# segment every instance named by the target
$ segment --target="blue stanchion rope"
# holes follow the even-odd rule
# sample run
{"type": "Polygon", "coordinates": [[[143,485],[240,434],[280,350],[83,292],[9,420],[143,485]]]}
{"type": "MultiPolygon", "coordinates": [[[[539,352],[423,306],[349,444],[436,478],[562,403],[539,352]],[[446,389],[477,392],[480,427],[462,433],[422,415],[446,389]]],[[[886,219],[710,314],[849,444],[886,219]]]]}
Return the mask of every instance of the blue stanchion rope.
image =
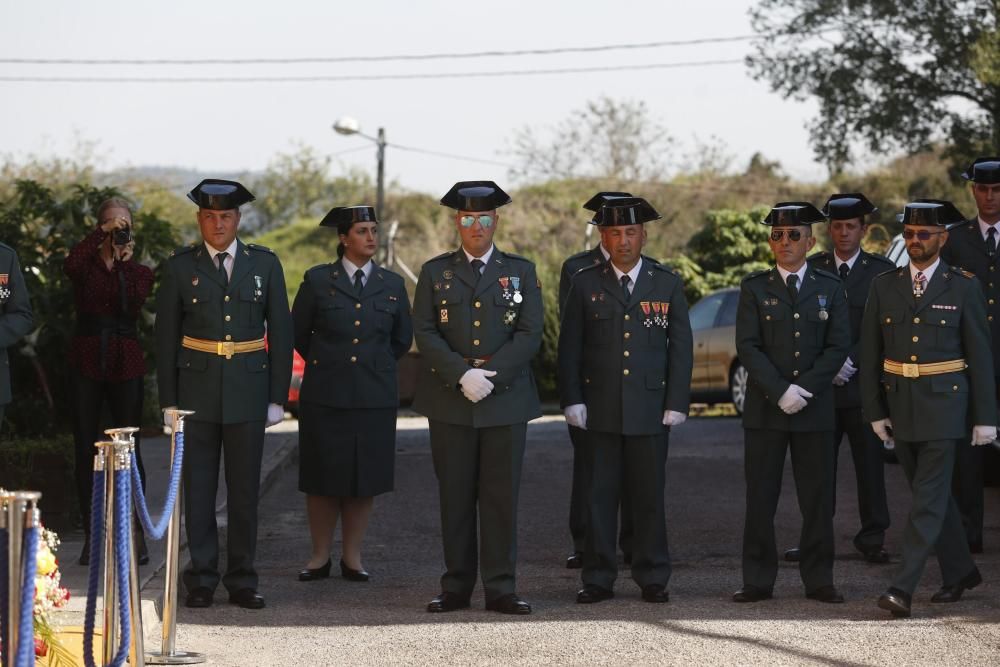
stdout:
{"type": "Polygon", "coordinates": [[[24,540],[23,547],[25,556],[22,575],[23,581],[20,599],[20,616],[18,630],[18,638],[17,655],[13,656],[12,667],[33,667],[35,663],[33,616],[35,592],[35,578],[37,571],[37,557],[40,529],[36,527],[27,527],[24,532],[24,540]]]}
{"type": "Polygon", "coordinates": [[[102,549],[104,542],[104,523],[103,510],[105,490],[105,471],[95,470],[93,476],[90,539],[90,550],[87,598],[85,613],[85,627],[83,640],[84,646],[84,658],[86,667],[97,667],[93,658],[94,650],[93,646],[98,588],[101,580],[100,575],[102,549]]]}
{"type": "Polygon", "coordinates": [[[131,639],[130,594],[131,531],[132,527],[131,506],[131,479],[129,469],[114,472],[115,481],[115,551],[119,615],[120,619],[120,641],[118,651],[111,663],[111,667],[121,667],[128,657],[131,639]]]}
{"type": "MultiPolygon", "coordinates": [[[[8,573],[8,530],[3,527],[0,531],[0,641],[6,640],[8,633],[7,604],[8,596],[7,588],[8,584],[7,572],[8,573]]],[[[6,646],[0,646],[0,662],[5,666],[9,664],[9,660],[6,646]]]]}
{"type": "Polygon", "coordinates": [[[131,479],[132,493],[137,514],[147,536],[154,540],[161,540],[165,533],[175,506],[181,479],[184,444],[183,432],[177,432],[175,436],[175,447],[166,499],[163,512],[155,526],[150,516],[142,486],[138,466],[137,457],[133,451],[131,459],[131,479]]]}

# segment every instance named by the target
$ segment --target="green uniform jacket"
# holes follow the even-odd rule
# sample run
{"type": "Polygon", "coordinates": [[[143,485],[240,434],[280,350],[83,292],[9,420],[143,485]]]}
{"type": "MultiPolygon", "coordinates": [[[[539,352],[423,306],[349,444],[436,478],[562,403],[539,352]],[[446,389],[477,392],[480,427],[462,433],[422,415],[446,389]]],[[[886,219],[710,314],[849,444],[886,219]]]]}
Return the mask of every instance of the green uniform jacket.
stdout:
{"type": "Polygon", "coordinates": [[[282,267],[276,255],[269,249],[239,241],[229,286],[225,286],[203,242],[176,250],[162,266],[161,284],[157,300],[156,341],[159,400],[161,407],[176,406],[197,413],[188,419],[226,424],[265,420],[268,403],[282,404],[286,403],[291,374],[293,336],[282,267]],[[182,348],[181,343],[183,335],[214,341],[250,341],[264,337],[267,332],[269,349],[234,355],[231,359],[211,353],[182,348]]]}
{"type": "Polygon", "coordinates": [[[743,427],[793,432],[833,431],[835,423],[832,379],[841,368],[850,350],[850,329],[847,303],[839,277],[808,266],[797,300],[794,304],[777,268],[751,273],[742,282],[736,322],[736,344],[740,361],[748,371],[749,379],[743,414],[743,427]],[[813,394],[805,408],[792,415],[785,414],[778,406],[778,401],[791,384],[796,384],[813,394]]]}
{"type": "Polygon", "coordinates": [[[909,265],[878,276],[872,284],[862,325],[862,342],[860,374],[864,416],[868,422],[891,417],[895,437],[904,441],[923,441],[965,438],[971,436],[971,425],[995,425],[997,420],[996,401],[989,327],[986,318],[985,302],[978,280],[955,267],[949,267],[942,261],[935,270],[921,299],[914,298],[909,265]],[[883,369],[883,359],[907,363],[929,363],[965,359],[966,371],[909,378],[887,373],[883,369]]]}
{"type": "MultiPolygon", "coordinates": [[[[881,256],[868,253],[862,250],[843,284],[846,294],[850,324],[851,344],[849,356],[855,367],[859,368],[861,323],[871,283],[876,276],[895,267],[892,262],[881,256]]],[[[861,403],[859,374],[855,373],[845,385],[834,387],[835,408],[861,408],[861,403]]],[[[833,252],[821,252],[809,257],[807,261],[811,267],[824,270],[834,275],[838,275],[837,263],[833,252]]]]}
{"type": "Polygon", "coordinates": [[[558,369],[561,407],[582,403],[587,405],[587,430],[628,435],[646,435],[664,432],[663,413],[667,409],[683,413],[688,412],[693,361],[692,335],[682,279],[664,266],[643,259],[638,279],[627,302],[610,263],[584,268],[574,275],[564,309],[559,341],[558,369]]]}
{"type": "Polygon", "coordinates": [[[29,297],[16,252],[10,247],[0,242],[0,406],[8,404],[12,401],[8,348],[12,347],[33,328],[33,317],[29,297]]]}
{"type": "Polygon", "coordinates": [[[465,254],[461,248],[430,260],[422,266],[415,294],[413,319],[415,339],[422,357],[421,381],[413,403],[413,409],[433,420],[481,428],[526,422],[542,414],[530,363],[541,345],[543,322],[542,294],[533,263],[520,256],[503,252],[494,246],[493,253],[477,283],[465,254]],[[482,368],[498,372],[490,380],[495,386],[493,394],[475,404],[466,399],[459,388],[459,380],[470,367],[468,358],[489,359],[482,368]],[[518,303],[514,297],[514,282],[522,299],[518,303]],[[507,282],[507,296],[501,279],[507,282]]]}
{"type": "Polygon", "coordinates": [[[407,353],[412,341],[410,306],[402,276],[375,265],[361,294],[357,294],[339,260],[332,264],[319,265],[307,271],[294,301],[292,315],[295,332],[295,347],[305,360],[306,364],[299,400],[340,408],[396,408],[398,403],[397,360],[407,353]]]}
{"type": "Polygon", "coordinates": [[[993,368],[994,377],[1000,379],[1000,251],[992,259],[987,252],[986,242],[979,227],[978,218],[974,218],[949,230],[949,238],[941,252],[941,260],[943,265],[958,267],[975,275],[979,280],[987,301],[986,310],[991,336],[991,344],[994,351],[993,368]]]}
{"type": "Polygon", "coordinates": [[[573,255],[566,259],[561,267],[559,287],[559,308],[560,320],[569,293],[572,279],[575,274],[582,269],[591,266],[600,265],[606,261],[598,245],[591,249],[573,255]]]}

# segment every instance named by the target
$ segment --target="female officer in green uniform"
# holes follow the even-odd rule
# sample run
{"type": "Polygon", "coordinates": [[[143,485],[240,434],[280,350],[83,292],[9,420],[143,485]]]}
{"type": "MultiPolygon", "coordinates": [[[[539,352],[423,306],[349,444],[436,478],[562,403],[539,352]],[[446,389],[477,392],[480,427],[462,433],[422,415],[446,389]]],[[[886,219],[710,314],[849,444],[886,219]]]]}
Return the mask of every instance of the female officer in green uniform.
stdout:
{"type": "Polygon", "coordinates": [[[367,581],[369,576],[362,565],[361,544],[373,505],[373,497],[393,489],[396,411],[398,406],[397,362],[410,348],[412,337],[409,302],[402,277],[376,265],[372,260],[377,248],[377,221],[374,208],[368,206],[334,207],[319,224],[336,228],[339,236],[338,261],[307,270],[292,307],[295,347],[307,362],[300,394],[300,461],[299,490],[307,494],[307,510],[312,540],[312,555],[298,577],[303,582],[328,577],[331,568],[330,551],[338,517],[342,515],[343,554],[340,564],[342,577],[355,581],[367,581]]]}

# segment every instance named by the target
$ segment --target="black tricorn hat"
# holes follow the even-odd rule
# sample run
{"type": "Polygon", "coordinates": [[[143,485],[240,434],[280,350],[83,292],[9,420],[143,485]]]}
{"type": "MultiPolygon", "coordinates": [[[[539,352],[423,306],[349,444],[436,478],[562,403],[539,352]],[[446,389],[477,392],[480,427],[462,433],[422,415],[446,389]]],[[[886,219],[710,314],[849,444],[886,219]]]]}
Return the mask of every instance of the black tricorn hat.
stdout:
{"type": "Polygon", "coordinates": [[[345,224],[348,228],[355,223],[360,222],[373,222],[378,223],[374,207],[365,205],[357,205],[359,206],[336,207],[332,208],[320,222],[320,226],[331,227],[340,229],[345,224]]]}
{"type": "Polygon", "coordinates": [[[255,200],[254,196],[239,182],[220,179],[205,179],[188,193],[187,197],[201,208],[216,210],[223,210],[238,209],[241,205],[255,200]]]}
{"type": "Polygon", "coordinates": [[[932,226],[947,226],[966,221],[965,217],[950,201],[931,199],[918,199],[913,202],[906,204],[904,208],[902,222],[905,225],[932,226]]]}
{"type": "Polygon", "coordinates": [[[962,175],[962,177],[975,183],[990,184],[1000,183],[1000,157],[978,157],[962,175]]]}
{"type": "Polygon", "coordinates": [[[772,226],[809,226],[817,222],[821,222],[825,220],[824,214],[811,203],[802,201],[778,202],[771,210],[761,224],[772,226]]]}
{"type": "Polygon", "coordinates": [[[474,212],[489,211],[510,203],[512,201],[509,195],[505,192],[493,181],[463,181],[455,184],[440,200],[440,204],[459,211],[469,211],[474,212]]]}
{"type": "Polygon", "coordinates": [[[602,191],[597,193],[586,202],[582,207],[593,212],[597,212],[604,204],[613,199],[625,197],[632,197],[631,193],[625,192],[602,191]]]}
{"type": "Polygon", "coordinates": [[[646,200],[640,197],[616,197],[610,199],[599,208],[590,223],[599,227],[606,227],[634,225],[656,220],[662,217],[646,200]]]}
{"type": "Polygon", "coordinates": [[[841,193],[831,195],[824,206],[822,212],[825,217],[831,220],[841,220],[859,218],[879,210],[861,193],[841,193]]]}

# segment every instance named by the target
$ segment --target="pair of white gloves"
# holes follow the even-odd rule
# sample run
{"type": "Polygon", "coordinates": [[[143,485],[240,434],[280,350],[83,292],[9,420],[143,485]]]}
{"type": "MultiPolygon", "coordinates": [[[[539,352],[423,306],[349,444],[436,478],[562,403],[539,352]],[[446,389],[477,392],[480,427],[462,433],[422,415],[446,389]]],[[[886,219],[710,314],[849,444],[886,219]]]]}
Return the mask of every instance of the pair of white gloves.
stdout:
{"type": "MultiPolygon", "coordinates": [[[[283,421],[285,412],[284,407],[278,404],[270,403],[268,407],[265,423],[265,429],[273,426],[283,421]]],[[[172,428],[172,420],[166,411],[176,409],[176,405],[163,410],[163,422],[165,427],[172,428]]]]}
{"type": "Polygon", "coordinates": [[[807,399],[812,398],[813,394],[807,390],[795,384],[791,384],[778,401],[779,408],[788,415],[794,414],[806,407],[808,403],[807,399]]]}
{"type": "MultiPolygon", "coordinates": [[[[980,446],[989,444],[997,438],[997,426],[977,425],[973,427],[971,444],[974,446],[980,446]]],[[[892,423],[889,417],[871,422],[871,426],[876,434],[883,442],[887,448],[891,448],[889,445],[893,444],[892,423]]]]}
{"type": "MultiPolygon", "coordinates": [[[[586,404],[579,403],[570,405],[563,409],[567,424],[581,429],[586,430],[587,414],[586,404]]],[[[670,410],[665,410],[663,415],[662,424],[668,426],[676,426],[686,421],[687,414],[670,410]]]]}
{"type": "Polygon", "coordinates": [[[494,388],[494,385],[488,378],[495,376],[498,372],[477,368],[471,368],[460,377],[459,384],[463,394],[471,403],[477,403],[490,395],[494,388]]]}

